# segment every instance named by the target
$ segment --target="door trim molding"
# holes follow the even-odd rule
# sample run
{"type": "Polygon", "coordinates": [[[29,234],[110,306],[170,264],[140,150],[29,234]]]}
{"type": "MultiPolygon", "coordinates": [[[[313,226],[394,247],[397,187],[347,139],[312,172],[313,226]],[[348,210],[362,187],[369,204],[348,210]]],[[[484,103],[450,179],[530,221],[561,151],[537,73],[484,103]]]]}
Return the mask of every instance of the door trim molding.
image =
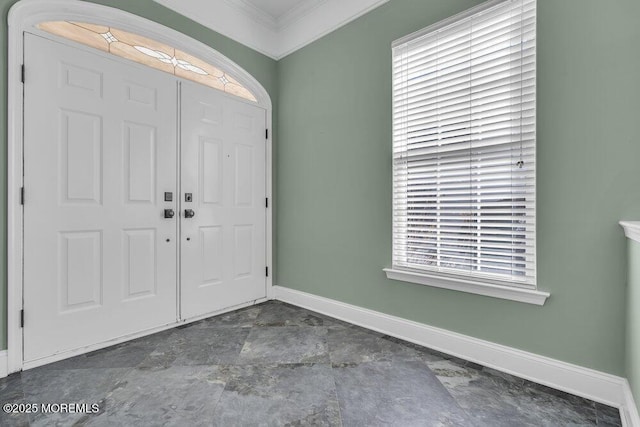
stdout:
{"type": "MultiPolygon", "coordinates": [[[[122,10],[85,1],[73,0],[21,0],[10,8],[8,19],[8,106],[7,205],[8,209],[7,222],[7,362],[9,374],[23,369],[23,333],[20,323],[20,311],[23,305],[23,209],[20,190],[23,185],[23,112],[24,104],[21,71],[24,55],[24,32],[28,31],[40,34],[33,26],[39,22],[51,20],[66,20],[87,21],[99,24],[113,26],[148,37],[173,46],[211,63],[228,72],[256,96],[258,106],[265,109],[268,129],[272,129],[272,101],[266,89],[250,74],[237,64],[210,46],[166,26],[122,10]]],[[[272,268],[273,203],[272,190],[272,160],[273,132],[270,130],[266,143],[266,193],[271,203],[266,212],[266,264],[272,268]]],[[[271,273],[266,279],[266,294],[271,295],[272,279],[271,273]]],[[[49,35],[46,37],[70,45],[75,45],[70,41],[49,35]]],[[[28,191],[25,198],[28,203],[28,191]]]]}

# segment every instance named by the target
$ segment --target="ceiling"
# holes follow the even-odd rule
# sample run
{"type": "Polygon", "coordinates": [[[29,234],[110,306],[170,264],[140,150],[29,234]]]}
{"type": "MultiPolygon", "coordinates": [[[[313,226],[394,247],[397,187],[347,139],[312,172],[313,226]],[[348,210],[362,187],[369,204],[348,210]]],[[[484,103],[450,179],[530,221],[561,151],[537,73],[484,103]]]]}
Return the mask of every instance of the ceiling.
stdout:
{"type": "Polygon", "coordinates": [[[155,0],[155,1],[212,29],[275,59],[279,59],[312,42],[390,0],[220,0],[216,1],[206,0],[155,0]]]}

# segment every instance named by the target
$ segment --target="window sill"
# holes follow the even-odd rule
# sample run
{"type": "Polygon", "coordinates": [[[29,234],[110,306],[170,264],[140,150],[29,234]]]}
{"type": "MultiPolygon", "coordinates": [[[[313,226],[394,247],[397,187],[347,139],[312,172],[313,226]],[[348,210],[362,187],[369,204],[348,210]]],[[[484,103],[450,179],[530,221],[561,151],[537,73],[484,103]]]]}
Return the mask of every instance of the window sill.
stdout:
{"type": "Polygon", "coordinates": [[[526,289],[482,282],[471,279],[453,278],[441,276],[436,273],[409,271],[389,268],[385,268],[384,270],[388,279],[396,280],[447,289],[504,299],[543,306],[550,293],[531,289],[526,289]]]}

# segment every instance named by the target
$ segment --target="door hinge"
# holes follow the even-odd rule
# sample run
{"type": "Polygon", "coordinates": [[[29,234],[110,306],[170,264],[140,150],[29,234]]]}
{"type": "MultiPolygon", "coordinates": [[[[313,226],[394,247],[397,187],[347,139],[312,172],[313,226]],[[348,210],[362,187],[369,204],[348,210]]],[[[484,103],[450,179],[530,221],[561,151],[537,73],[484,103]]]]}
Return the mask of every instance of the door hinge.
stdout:
{"type": "Polygon", "coordinates": [[[21,187],[20,192],[20,204],[23,205],[24,205],[25,198],[25,194],[24,187],[21,187]]]}
{"type": "Polygon", "coordinates": [[[267,129],[265,129],[265,139],[268,139],[269,137],[269,130],[267,129]]]}
{"type": "Polygon", "coordinates": [[[268,208],[269,206],[269,198],[266,198],[265,201],[265,207],[268,208]]]}
{"type": "Polygon", "coordinates": [[[269,275],[269,268],[267,265],[265,268],[266,277],[270,276],[269,275]]]}
{"type": "Polygon", "coordinates": [[[21,66],[21,82],[24,83],[25,83],[25,66],[23,63],[21,66]]]}
{"type": "Polygon", "coordinates": [[[20,314],[20,327],[23,328],[24,326],[24,309],[21,309],[20,314]]]}

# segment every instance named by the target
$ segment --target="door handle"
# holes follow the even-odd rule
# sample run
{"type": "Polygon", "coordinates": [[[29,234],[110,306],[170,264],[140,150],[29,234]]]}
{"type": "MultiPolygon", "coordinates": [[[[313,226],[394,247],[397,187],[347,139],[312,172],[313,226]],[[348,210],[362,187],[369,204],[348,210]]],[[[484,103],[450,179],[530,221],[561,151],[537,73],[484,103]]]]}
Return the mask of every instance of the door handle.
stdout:
{"type": "Polygon", "coordinates": [[[191,209],[185,209],[184,213],[184,217],[187,218],[193,218],[195,216],[195,212],[191,209]]]}
{"type": "Polygon", "coordinates": [[[175,213],[173,209],[164,209],[164,218],[168,218],[169,219],[174,217],[175,213]]]}

